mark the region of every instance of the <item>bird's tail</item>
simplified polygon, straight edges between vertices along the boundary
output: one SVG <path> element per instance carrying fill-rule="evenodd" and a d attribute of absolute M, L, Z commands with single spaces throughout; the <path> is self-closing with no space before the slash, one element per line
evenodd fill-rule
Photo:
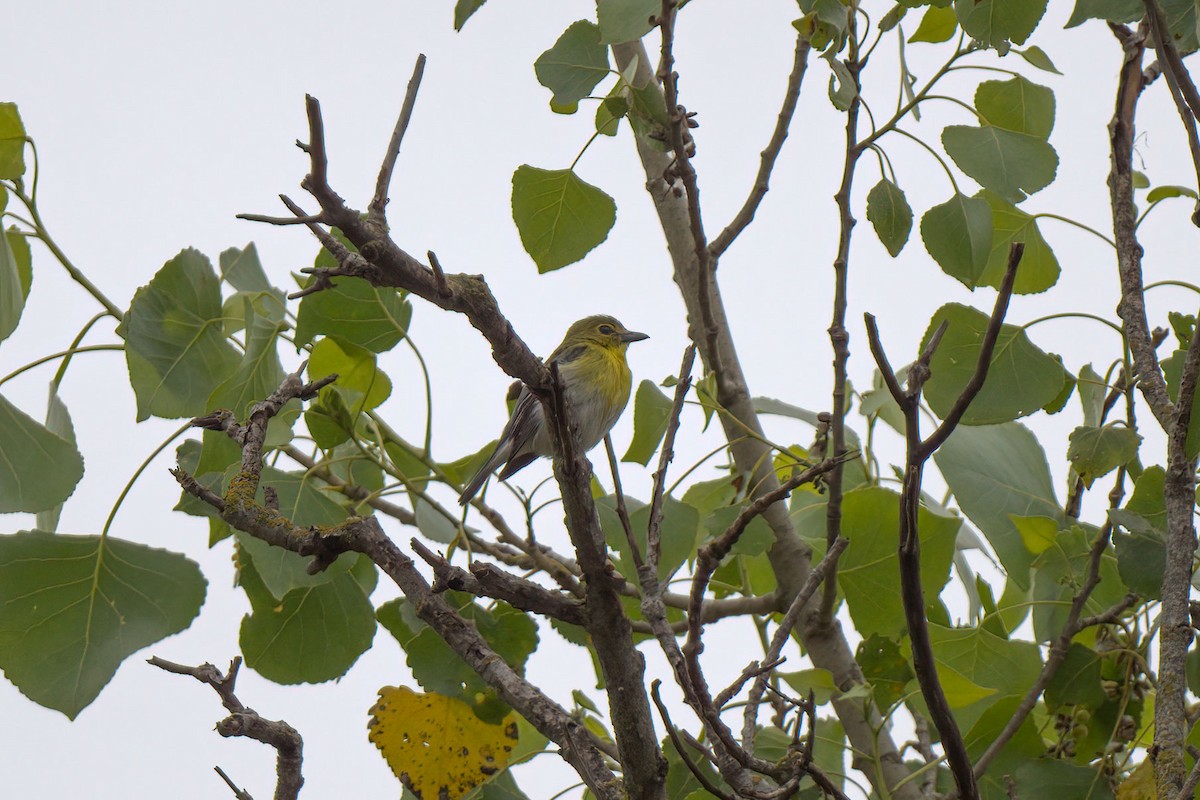
<path fill-rule="evenodd" d="M 464 506 L 477 494 L 491 475 L 498 467 L 506 462 L 511 455 L 512 447 L 512 442 L 502 440 L 497 445 L 488 459 L 479 469 L 468 483 L 458 498 L 459 505 Z"/>

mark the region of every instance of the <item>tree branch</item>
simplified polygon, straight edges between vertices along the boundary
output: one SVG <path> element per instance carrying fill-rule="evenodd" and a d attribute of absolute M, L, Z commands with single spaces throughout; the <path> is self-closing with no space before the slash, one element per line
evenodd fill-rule
<path fill-rule="evenodd" d="M 235 657 L 231 663 L 228 675 L 224 675 L 211 664 L 206 663 L 194 668 L 155 657 L 148 658 L 148 663 L 171 673 L 190 676 L 208 685 L 218 694 L 225 709 L 230 712 L 230 716 L 217 723 L 216 730 L 222 737 L 246 737 L 269 745 L 277 751 L 275 800 L 296 800 L 304 782 L 302 777 L 303 741 L 299 733 L 286 722 L 265 719 L 239 701 L 234 692 L 237 677 L 241 663 L 241 657 Z M 245 793 L 238 790 L 218 768 L 218 772 L 235 791 L 235 796 L 242 797 Z"/>
<path fill-rule="evenodd" d="M 920 398 L 924 384 L 931 375 L 930 365 L 944 328 L 939 328 L 910 371 L 907 391 L 903 391 L 885 354 L 874 318 L 866 314 L 869 346 L 885 382 L 906 417 L 905 433 L 908 452 L 900 499 L 898 560 L 900 566 L 901 594 L 910 640 L 914 669 L 933 723 L 937 728 L 960 798 L 978 797 L 976 778 L 966 746 L 939 679 L 925 612 L 925 600 L 921 577 L 919 528 L 918 524 L 923 470 L 928 460 L 953 431 L 985 382 L 994 350 L 1008 306 L 1024 247 L 1022 243 L 1012 243 L 1008 263 L 979 353 L 975 371 L 941 424 L 927 439 L 922 440 L 920 432 Z"/>
<path fill-rule="evenodd" d="M 233 421 L 231 412 L 221 411 L 195 421 L 202 426 L 224 430 L 243 447 L 242 468 L 231 482 L 220 509 L 222 519 L 236 529 L 303 556 L 315 556 L 308 570 L 315 573 L 330 566 L 342 552 L 352 551 L 367 555 L 405 594 L 421 618 L 506 702 L 561 748 L 561 753 L 600 800 L 623 800 L 620 784 L 580 723 L 508 665 L 488 644 L 475 627 L 455 612 L 414 567 L 413 563 L 386 535 L 374 517 L 353 517 L 335 526 L 299 527 L 278 511 L 255 501 L 268 422 L 290 399 L 312 397 L 320 386 L 301 382 L 299 371 L 290 375 L 268 399 L 254 406 L 245 425 Z M 186 490 L 189 476 L 181 468 L 172 471 Z"/>
<path fill-rule="evenodd" d="M 719 416 L 737 469 L 746 474 L 752 497 L 763 497 L 780 485 L 772 466 L 772 457 L 737 353 L 717 282 L 701 277 L 687 202 L 664 177 L 671 166 L 671 158 L 640 138 L 636 142 L 647 180 L 647 188 L 658 214 L 674 267 L 674 276 L 693 326 L 709 312 L 717 327 L 715 342 L 704 336 L 693 335 L 704 363 L 717 379 L 717 400 L 726 412 Z M 834 699 L 834 706 L 856 754 L 855 765 L 861 765 L 881 792 L 897 800 L 918 800 L 923 796 L 902 760 L 885 721 L 874 708 L 855 700 Z M 762 515 L 775 537 L 768 556 L 777 581 L 779 603 L 786 606 L 803 585 L 811 568 L 811 548 L 794 532 L 785 502 L 777 502 L 763 510 Z M 806 613 L 796 631 L 815 666 L 830 670 L 836 684 L 846 690 L 864 680 L 848 642 L 835 618 L 827 624 Z M 639 87 L 648 86 L 653 79 L 645 47 L 636 41 L 612 46 L 619 70 L 627 70 L 636 62 L 633 83 Z"/>
<path fill-rule="evenodd" d="M 1200 190 L 1200 140 L 1197 135 L 1196 122 L 1200 112 L 1200 95 L 1186 68 L 1170 34 L 1164 12 L 1157 0 L 1144 0 L 1146 18 L 1149 22 L 1160 58 L 1167 65 L 1163 72 L 1171 95 L 1179 114 L 1188 139 L 1189 149 L 1197 179 L 1197 185 Z M 1200 227 L 1200 200 L 1192 216 L 1192 223 Z"/>
<path fill-rule="evenodd" d="M 393 172 L 403 138 L 410 122 L 419 88 L 423 75 L 426 59 L 425 54 L 419 54 L 410 79 L 401 111 L 395 126 L 379 171 L 374 195 L 368 207 L 368 214 L 376 224 L 386 225 L 386 206 L 389 200 L 389 190 Z"/>
<path fill-rule="evenodd" d="M 1145 309 L 1141 261 L 1143 251 L 1136 234 L 1136 209 L 1133 196 L 1133 160 L 1134 120 L 1138 101 L 1143 87 L 1141 65 L 1145 47 L 1145 30 L 1134 33 L 1122 25 L 1109 25 L 1123 46 L 1123 63 L 1119 78 L 1114 115 L 1109 125 L 1111 152 L 1111 167 L 1108 181 L 1121 290 L 1121 299 L 1118 310 L 1134 361 L 1137 383 L 1152 412 L 1165 431 L 1169 428 L 1174 410 L 1155 351 Z"/>
<path fill-rule="evenodd" d="M 802 34 L 797 36 L 793 64 L 784 98 L 771 139 L 760 155 L 760 166 L 750 193 L 742 207 L 726 227 L 708 246 L 710 256 L 714 261 L 718 260 L 739 235 L 753 220 L 760 204 L 769 190 L 769 183 L 777 158 L 788 135 L 807 67 L 810 48 L 810 41 Z"/>

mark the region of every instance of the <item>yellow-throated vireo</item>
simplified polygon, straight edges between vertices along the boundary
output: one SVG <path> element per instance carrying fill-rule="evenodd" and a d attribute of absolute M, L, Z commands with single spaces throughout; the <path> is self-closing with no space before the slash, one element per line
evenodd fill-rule
<path fill-rule="evenodd" d="M 628 344 L 649 338 L 647 334 L 628 330 L 612 316 L 595 315 L 581 319 L 570 326 L 562 342 L 547 359 L 547 365 L 556 365 L 573 420 L 578 429 L 579 443 L 585 452 L 591 449 L 610 431 L 627 404 L 631 386 L 631 373 L 625 356 Z M 553 437 L 545 418 L 541 402 L 526 387 L 522 387 L 511 415 L 492 454 L 467 485 L 458 499 L 460 504 L 466 504 L 475 496 L 491 474 L 503 464 L 498 479 L 505 480 L 539 457 L 552 457 L 554 453 Z"/>

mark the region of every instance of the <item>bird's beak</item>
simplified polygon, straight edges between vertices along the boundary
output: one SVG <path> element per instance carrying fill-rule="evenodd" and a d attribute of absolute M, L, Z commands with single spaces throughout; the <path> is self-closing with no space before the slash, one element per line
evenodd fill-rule
<path fill-rule="evenodd" d="M 633 331 L 626 331 L 619 335 L 620 340 L 625 343 L 630 343 L 643 340 L 648 339 L 649 335 L 644 333 Z"/>

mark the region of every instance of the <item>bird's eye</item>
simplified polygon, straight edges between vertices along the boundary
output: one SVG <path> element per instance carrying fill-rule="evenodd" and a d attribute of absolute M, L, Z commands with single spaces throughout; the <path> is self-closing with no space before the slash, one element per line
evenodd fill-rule
<path fill-rule="evenodd" d="M 604 335 L 611 335 L 615 332 L 612 326 L 606 324 L 599 326 L 599 332 Z"/>

